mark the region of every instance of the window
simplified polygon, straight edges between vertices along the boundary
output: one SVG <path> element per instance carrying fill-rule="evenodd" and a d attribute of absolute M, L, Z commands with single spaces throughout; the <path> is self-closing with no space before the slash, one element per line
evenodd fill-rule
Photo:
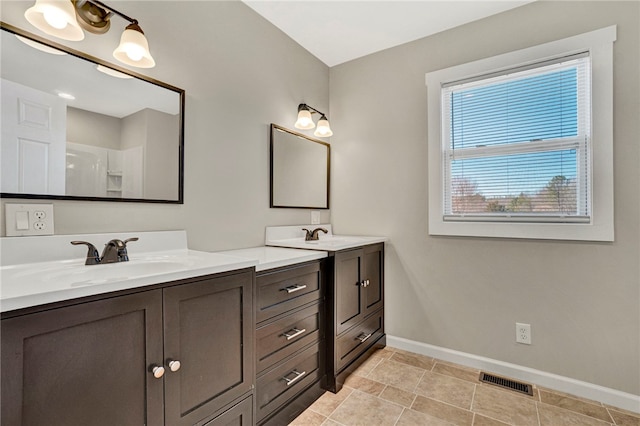
<path fill-rule="evenodd" d="M 590 130 L 589 56 L 586 52 L 531 66 L 523 70 L 511 69 L 494 76 L 484 76 L 468 81 L 445 84 L 442 90 L 442 117 L 444 161 L 444 220 L 550 221 L 561 222 L 589 221 L 590 215 L 590 174 L 589 152 Z"/>
<path fill-rule="evenodd" d="M 436 235 L 456 235 L 613 241 L 612 102 L 612 45 L 615 38 L 615 26 L 601 30 L 496 57 L 427 74 L 429 98 L 429 233 Z"/>

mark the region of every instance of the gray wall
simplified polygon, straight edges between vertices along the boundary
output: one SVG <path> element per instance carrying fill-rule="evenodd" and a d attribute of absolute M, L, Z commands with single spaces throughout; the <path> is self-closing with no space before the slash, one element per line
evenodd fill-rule
<path fill-rule="evenodd" d="M 67 142 L 70 142 L 112 149 L 121 149 L 120 144 L 121 120 L 118 118 L 71 107 L 67 107 L 67 125 L 66 134 Z"/>
<path fill-rule="evenodd" d="M 386 305 L 388 334 L 542 370 L 640 395 L 640 241 L 639 104 L 640 2 L 538 2 L 332 68 L 330 98 L 333 161 L 332 218 L 335 233 L 380 234 L 390 236 L 386 260 Z M 427 236 L 427 104 L 425 78 L 427 72 L 618 24 L 618 38 L 615 44 L 614 86 L 615 213 L 616 241 L 611 244 Z M 515 321 L 532 324 L 532 346 L 515 344 Z"/>
<path fill-rule="evenodd" d="M 146 109 L 147 136 L 145 148 L 145 172 L 144 193 L 145 197 L 162 199 L 162 195 L 172 194 L 172 200 L 178 196 L 178 182 L 176 178 L 179 174 L 178 164 L 175 160 L 179 152 L 179 148 L 176 142 L 179 138 L 179 115 L 174 116 L 158 111 Z"/>
<path fill-rule="evenodd" d="M 297 115 L 297 105 L 303 101 L 325 111 L 329 103 L 329 68 L 240 1 L 176 1 L 138 2 L 118 1 L 116 7 L 125 14 L 138 19 L 149 41 L 151 52 L 157 64 L 153 69 L 136 71 L 186 90 L 185 149 L 185 205 L 169 205 L 126 203 L 53 201 L 56 234 L 183 229 L 187 229 L 190 248 L 205 250 L 220 250 L 263 245 L 265 226 L 309 223 L 310 216 L 307 210 L 269 208 L 269 125 L 273 122 L 292 129 Z M 114 63 L 113 53 L 126 22 L 114 16 L 110 32 L 101 36 L 88 34 L 82 42 L 56 41 Z M 23 19 L 23 12 L 34 3 L 2 1 L 2 20 L 35 33 L 41 34 Z M 322 211 L 322 221 L 329 222 L 329 211 Z M 26 201 L 2 199 L 3 203 Z M 2 219 L 2 235 L 6 235 Z"/>

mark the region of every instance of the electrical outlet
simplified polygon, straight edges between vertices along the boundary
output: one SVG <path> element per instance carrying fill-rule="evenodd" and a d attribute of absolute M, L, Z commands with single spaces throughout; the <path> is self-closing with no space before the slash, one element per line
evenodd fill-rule
<path fill-rule="evenodd" d="M 52 204 L 5 204 L 5 212 L 6 236 L 23 236 L 54 235 L 54 217 Z"/>
<path fill-rule="evenodd" d="M 529 346 L 532 342 L 531 337 L 531 325 L 522 323 L 516 323 L 516 343 L 529 344 Z"/>

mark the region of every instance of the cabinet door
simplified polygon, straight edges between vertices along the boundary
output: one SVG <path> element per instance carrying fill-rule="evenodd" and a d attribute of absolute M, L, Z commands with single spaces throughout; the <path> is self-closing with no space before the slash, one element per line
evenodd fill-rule
<path fill-rule="evenodd" d="M 382 244 L 377 244 L 364 247 L 364 263 L 362 279 L 366 284 L 363 291 L 364 317 L 383 307 L 384 285 L 383 286 L 384 276 L 384 251 Z"/>
<path fill-rule="evenodd" d="M 363 311 L 362 296 L 361 269 L 363 258 L 363 249 L 357 249 L 345 251 L 335 253 L 335 319 L 336 335 L 340 334 L 356 324 L 362 317 Z"/>
<path fill-rule="evenodd" d="M 165 410 L 166 424 L 174 426 L 195 424 L 251 390 L 254 373 L 253 329 L 254 325 L 252 302 L 253 272 L 248 272 L 209 279 L 164 289 L 165 364 L 175 359 L 180 362 L 180 368 L 176 371 L 167 370 L 165 377 Z"/>
<path fill-rule="evenodd" d="M 162 364 L 162 293 L 157 290 L 65 307 L 2 320 L 1 325 L 2 353 L 1 357 L 2 381 L 2 424 L 7 425 L 156 425 L 163 425 L 163 395 L 162 380 L 155 379 L 149 370 L 153 362 Z"/>
<path fill-rule="evenodd" d="M 253 399 L 249 397 L 244 400 L 205 424 L 204 426 L 250 426 L 254 424 L 253 419 Z"/>

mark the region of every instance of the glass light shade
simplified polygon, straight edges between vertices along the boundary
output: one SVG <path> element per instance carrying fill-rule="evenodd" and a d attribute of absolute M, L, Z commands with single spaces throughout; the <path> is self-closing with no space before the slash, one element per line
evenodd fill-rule
<path fill-rule="evenodd" d="M 331 129 L 328 121 L 324 115 L 319 119 L 316 130 L 314 133 L 315 136 L 322 137 L 329 137 L 333 135 L 333 133 Z"/>
<path fill-rule="evenodd" d="M 63 51 L 56 49 L 50 47 L 30 39 L 21 36 L 16 34 L 16 38 L 27 45 L 43 52 L 55 55 L 67 55 L 67 53 Z"/>
<path fill-rule="evenodd" d="M 130 24 L 122 34 L 119 46 L 114 50 L 113 55 L 117 60 L 125 64 L 141 68 L 151 68 L 155 66 L 155 62 L 150 54 L 148 46 L 148 41 L 137 24 Z"/>
<path fill-rule="evenodd" d="M 108 67 L 103 66 L 99 64 L 96 67 L 97 70 L 101 72 L 110 76 L 122 79 L 131 79 L 134 77 L 133 76 L 123 73 Z"/>
<path fill-rule="evenodd" d="M 72 41 L 79 41 L 84 39 L 84 33 L 77 21 L 73 4 L 68 0 L 36 0 L 35 5 L 28 9 L 24 15 L 28 22 L 40 30 L 49 35 L 62 39 Z"/>
<path fill-rule="evenodd" d="M 296 122 L 293 126 L 299 129 L 314 129 L 315 125 L 311 117 L 311 113 L 308 109 L 304 108 L 299 110 L 298 117 Z"/>

